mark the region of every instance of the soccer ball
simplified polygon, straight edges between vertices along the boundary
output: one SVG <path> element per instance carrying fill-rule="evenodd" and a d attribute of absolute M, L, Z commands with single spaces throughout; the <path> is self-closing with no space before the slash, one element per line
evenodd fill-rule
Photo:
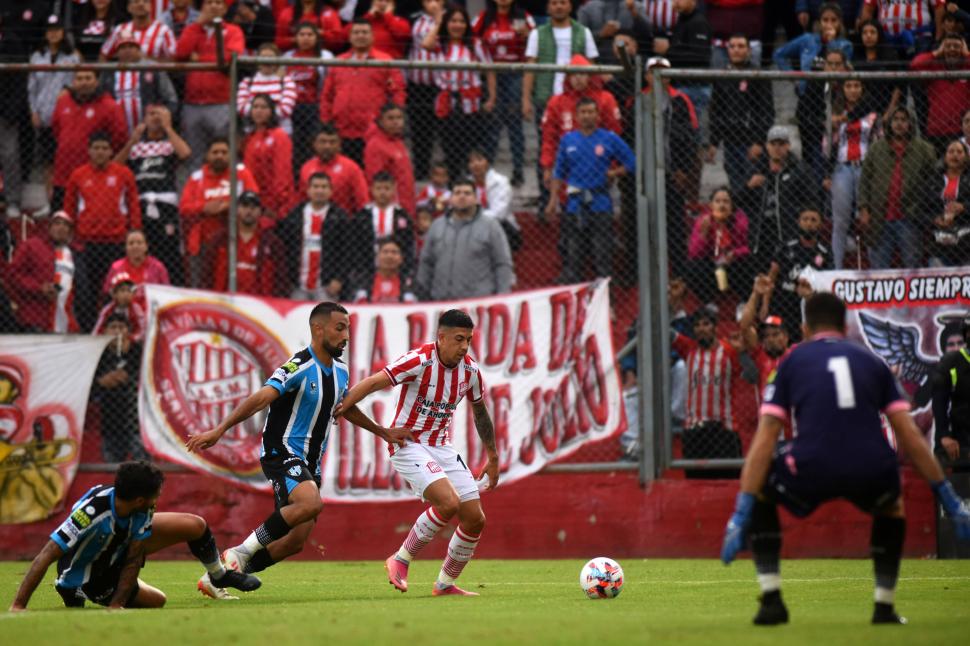
<path fill-rule="evenodd" d="M 588 561 L 584 566 L 580 574 L 580 585 L 589 599 L 613 598 L 619 595 L 623 586 L 623 571 L 619 563 L 612 559 L 605 557 L 597 557 Z"/>

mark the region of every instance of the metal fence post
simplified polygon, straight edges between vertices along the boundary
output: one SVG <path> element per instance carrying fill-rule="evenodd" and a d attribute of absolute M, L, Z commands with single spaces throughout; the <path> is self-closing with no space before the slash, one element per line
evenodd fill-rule
<path fill-rule="evenodd" d="M 230 189 L 230 202 L 228 216 L 228 291 L 234 294 L 237 290 L 237 203 L 238 193 L 237 184 L 238 180 L 237 175 L 239 143 L 238 121 L 236 117 L 237 88 L 238 84 L 238 61 L 236 53 L 232 53 L 229 66 L 229 75 L 230 91 L 228 108 L 230 112 L 229 125 Z"/>
<path fill-rule="evenodd" d="M 635 350 L 637 358 L 639 378 L 638 391 L 638 420 L 628 420 L 628 424 L 638 424 L 640 441 L 640 482 L 645 483 L 655 478 L 657 472 L 656 429 L 649 414 L 657 405 L 653 390 L 647 387 L 647 379 L 653 360 L 653 350 L 650 339 L 651 335 L 650 298 L 651 291 L 650 270 L 650 216 L 653 211 L 650 207 L 650 196 L 656 195 L 655 175 L 651 143 L 653 138 L 652 115 L 646 111 L 643 93 L 643 60 L 638 55 L 635 59 L 635 93 L 634 118 L 636 157 L 638 161 L 636 176 L 637 248 L 637 272 L 639 288 L 639 313 L 638 338 Z"/>
<path fill-rule="evenodd" d="M 649 153 L 654 160 L 655 203 L 650 254 L 652 287 L 651 315 L 653 319 L 651 341 L 655 361 L 651 364 L 653 397 L 660 404 L 651 411 L 653 415 L 658 454 L 662 455 L 661 464 L 663 468 L 669 467 L 672 455 L 670 392 L 670 332 L 667 293 L 667 279 L 668 255 L 667 232 L 666 179 L 667 166 L 663 92 L 665 91 L 661 76 L 663 68 L 657 67 L 652 72 L 652 105 L 653 149 Z"/>

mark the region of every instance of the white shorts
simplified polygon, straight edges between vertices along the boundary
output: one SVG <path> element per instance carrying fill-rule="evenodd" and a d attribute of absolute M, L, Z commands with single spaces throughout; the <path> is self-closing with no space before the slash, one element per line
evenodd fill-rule
<path fill-rule="evenodd" d="M 390 458 L 395 469 L 408 483 L 416 495 L 424 500 L 423 493 L 427 487 L 436 481 L 447 477 L 456 489 L 461 502 L 480 498 L 478 486 L 472 474 L 457 451 L 451 445 L 439 446 L 431 446 L 410 442 L 402 448 L 398 448 Z"/>

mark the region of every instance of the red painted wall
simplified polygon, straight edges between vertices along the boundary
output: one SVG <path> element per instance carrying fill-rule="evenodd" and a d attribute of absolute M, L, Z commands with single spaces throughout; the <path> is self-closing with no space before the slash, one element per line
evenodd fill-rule
<path fill-rule="evenodd" d="M 692 481 L 666 478 L 641 489 L 633 472 L 579 474 L 538 474 L 493 492 L 483 498 L 488 524 L 476 555 L 485 558 L 587 558 L 601 554 L 616 557 L 715 557 L 719 551 L 722 529 L 733 506 L 737 481 Z M 382 559 L 398 547 L 423 505 L 416 501 L 396 503 L 327 504 L 301 559 Z M 222 548 L 238 543 L 272 511 L 272 496 L 242 490 L 221 480 L 190 473 L 168 473 L 159 510 L 195 512 L 207 518 Z M 784 557 L 867 557 L 870 519 L 845 502 L 827 505 L 805 522 L 784 517 Z M 927 486 L 912 471 L 904 470 L 905 502 L 909 519 L 906 543 L 906 555 L 921 556 L 936 553 L 933 497 Z M 0 526 L 0 560 L 33 558 L 64 513 L 42 523 Z M 92 485 L 112 480 L 110 473 L 79 473 L 68 496 L 72 502 Z M 442 558 L 450 531 L 446 530 L 430 545 L 423 557 Z M 189 558 L 187 548 L 171 548 L 162 555 L 166 558 Z"/>

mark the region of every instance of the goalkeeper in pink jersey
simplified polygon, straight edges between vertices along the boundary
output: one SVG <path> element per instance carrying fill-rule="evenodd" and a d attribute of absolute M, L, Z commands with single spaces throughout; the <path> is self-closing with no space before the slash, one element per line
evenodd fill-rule
<path fill-rule="evenodd" d="M 394 426 L 410 429 L 413 437 L 403 447 L 389 446 L 393 467 L 409 484 L 415 493 L 431 505 L 416 520 L 403 544 L 385 563 L 389 582 L 403 593 L 407 591 L 407 575 L 410 562 L 454 516 L 458 516 L 458 526 L 449 543 L 448 552 L 432 592 L 434 596 L 449 595 L 478 596 L 454 584 L 472 556 L 485 525 L 485 520 L 476 479 L 451 443 L 450 428 L 453 415 L 462 398 L 468 393 L 473 409 L 475 426 L 489 458 L 477 479 L 488 478 L 486 490 L 492 490 L 498 483 L 499 467 L 493 424 L 484 402 L 485 388 L 478 365 L 468 353 L 475 325 L 467 313 L 454 309 L 443 313 L 438 322 L 437 341 L 414 349 L 353 387 L 340 403 L 334 415 L 350 409 L 370 394 L 391 386 L 402 386 L 394 415 Z"/>

